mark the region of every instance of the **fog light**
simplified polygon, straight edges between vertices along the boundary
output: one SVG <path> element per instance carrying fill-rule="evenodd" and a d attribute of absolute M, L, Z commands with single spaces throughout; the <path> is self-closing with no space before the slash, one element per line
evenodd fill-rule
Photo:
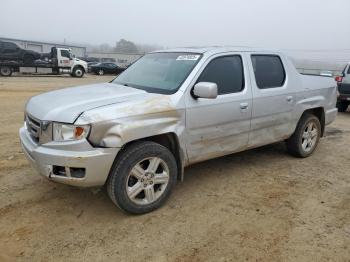
<path fill-rule="evenodd" d="M 71 166 L 70 171 L 71 177 L 77 178 L 81 178 L 85 177 L 85 168 L 72 168 Z"/>
<path fill-rule="evenodd" d="M 55 166 L 54 164 L 53 169 L 52 171 L 54 175 L 59 176 L 66 176 L 66 174 L 65 167 L 63 166 Z"/>

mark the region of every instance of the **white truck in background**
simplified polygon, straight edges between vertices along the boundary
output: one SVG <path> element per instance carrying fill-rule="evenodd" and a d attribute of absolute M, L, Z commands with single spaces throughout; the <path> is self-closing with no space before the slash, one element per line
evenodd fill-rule
<path fill-rule="evenodd" d="M 70 49 L 64 48 L 52 47 L 51 52 L 49 53 L 40 54 L 35 52 L 30 52 L 26 50 L 19 48 L 16 44 L 8 42 L 0 42 L 0 75 L 10 77 L 13 72 L 17 72 L 29 74 L 69 74 L 74 77 L 82 77 L 87 71 L 87 62 L 76 58 L 72 53 Z M 28 53 L 23 56 L 23 51 Z"/>

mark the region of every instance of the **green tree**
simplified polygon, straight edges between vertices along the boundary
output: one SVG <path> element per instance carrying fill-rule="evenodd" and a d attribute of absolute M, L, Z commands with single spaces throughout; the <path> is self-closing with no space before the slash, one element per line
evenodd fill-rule
<path fill-rule="evenodd" d="M 138 53 L 139 51 L 136 45 L 132 42 L 124 39 L 120 39 L 116 44 L 116 46 L 115 51 L 119 53 Z"/>

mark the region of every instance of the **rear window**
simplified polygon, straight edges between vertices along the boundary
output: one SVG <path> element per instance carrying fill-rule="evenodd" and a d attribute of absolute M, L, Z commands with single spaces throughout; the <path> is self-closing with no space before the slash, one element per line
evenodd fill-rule
<path fill-rule="evenodd" d="M 273 55 L 251 55 L 254 71 L 255 77 L 258 88 L 261 89 L 274 88 L 283 86 L 286 76 L 284 68 L 281 60 L 279 56 Z"/>

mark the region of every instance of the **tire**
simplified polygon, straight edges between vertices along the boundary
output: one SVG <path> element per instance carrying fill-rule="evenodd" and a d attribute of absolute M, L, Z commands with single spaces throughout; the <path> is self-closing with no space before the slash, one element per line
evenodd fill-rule
<path fill-rule="evenodd" d="M 338 112 L 346 112 L 349 104 L 347 101 L 341 101 L 337 102 L 337 105 L 336 105 L 338 109 Z"/>
<path fill-rule="evenodd" d="M 105 70 L 101 69 L 99 70 L 98 70 L 97 74 L 101 76 L 104 75 L 104 71 Z"/>
<path fill-rule="evenodd" d="M 288 152 L 294 156 L 302 158 L 308 157 L 313 153 L 317 146 L 321 135 L 322 130 L 321 129 L 321 125 L 319 119 L 315 115 L 309 114 L 304 114 L 301 118 L 294 133 L 287 141 L 287 148 Z"/>
<path fill-rule="evenodd" d="M 133 143 L 124 149 L 117 157 L 112 167 L 107 183 L 107 191 L 109 196 L 114 203 L 125 212 L 136 214 L 141 214 L 150 212 L 162 206 L 170 194 L 177 180 L 177 166 L 175 158 L 171 152 L 165 147 L 157 143 L 146 141 Z"/>
<path fill-rule="evenodd" d="M 33 65 L 35 60 L 34 56 L 30 55 L 26 55 L 23 57 L 23 61 L 24 65 Z"/>
<path fill-rule="evenodd" d="M 52 74 L 57 75 L 61 74 L 60 73 L 58 69 L 54 68 L 53 67 Z"/>
<path fill-rule="evenodd" d="M 74 68 L 72 74 L 72 76 L 79 78 L 83 77 L 85 72 L 83 68 L 81 66 L 77 66 L 75 67 Z"/>
<path fill-rule="evenodd" d="M 1 76 L 8 77 L 10 77 L 11 76 L 13 71 L 11 67 L 7 66 L 3 66 L 0 68 L 0 72 Z"/>

